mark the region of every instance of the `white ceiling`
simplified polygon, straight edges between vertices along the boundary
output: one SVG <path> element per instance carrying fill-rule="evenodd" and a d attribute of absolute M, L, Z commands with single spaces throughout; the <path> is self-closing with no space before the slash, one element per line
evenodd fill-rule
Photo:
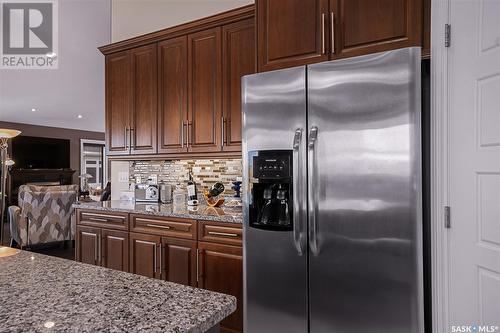
<path fill-rule="evenodd" d="M 110 42 L 111 30 L 111 17 L 110 0 L 59 0 L 59 19 L 59 50 L 58 55 L 59 65 L 57 70 L 0 70 L 0 120 L 5 121 L 104 132 L 104 57 L 96 48 Z M 37 112 L 32 112 L 32 108 L 36 108 Z M 78 115 L 84 116 L 79 120 Z"/>
<path fill-rule="evenodd" d="M 112 0 L 112 41 L 114 42 L 184 23 L 212 15 L 249 4 L 254 3 L 254 0 Z"/>
<path fill-rule="evenodd" d="M 113 35 L 113 41 L 117 41 L 211 15 L 254 2 L 253 0 L 111 0 L 59 0 L 59 50 L 58 54 L 59 66 L 57 70 L 0 70 L 0 121 L 3 121 L 104 132 L 104 56 L 97 50 L 98 46 L 109 44 Z M 80 120 L 77 115 L 83 115 Z M 37 111 L 31 112 L 34 107 Z"/>

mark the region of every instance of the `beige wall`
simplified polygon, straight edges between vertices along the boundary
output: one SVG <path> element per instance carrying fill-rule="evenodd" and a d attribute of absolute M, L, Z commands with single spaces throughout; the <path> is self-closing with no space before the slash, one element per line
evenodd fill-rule
<path fill-rule="evenodd" d="M 74 170 L 73 181 L 74 184 L 79 184 L 78 176 L 80 175 L 80 139 L 105 140 L 105 134 L 101 132 L 82 131 L 78 130 L 62 128 L 42 126 L 18 123 L 13 123 L 0 121 L 0 128 L 16 129 L 22 131 L 21 135 L 39 137 L 62 139 L 66 139 L 70 140 L 70 168 Z"/>
<path fill-rule="evenodd" d="M 254 3 L 254 0 L 112 0 L 112 42 L 115 42 L 162 29 L 205 17 L 235 8 Z"/>

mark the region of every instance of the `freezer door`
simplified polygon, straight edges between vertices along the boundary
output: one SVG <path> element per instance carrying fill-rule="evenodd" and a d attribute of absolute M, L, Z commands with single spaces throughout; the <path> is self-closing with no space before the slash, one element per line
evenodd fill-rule
<path fill-rule="evenodd" d="M 306 94 L 305 67 L 296 68 L 251 75 L 243 78 L 242 92 L 243 108 L 243 185 L 244 241 L 244 329 L 245 333 L 307 333 L 307 265 L 306 172 Z M 293 214 L 297 215 L 293 220 L 293 230 L 265 230 L 253 227 L 249 223 L 249 203 L 252 199 L 252 188 L 263 185 L 255 182 L 252 165 L 256 155 L 275 154 L 269 150 L 277 150 L 281 154 L 290 153 L 293 166 Z M 258 154 L 263 150 L 268 152 Z"/>
<path fill-rule="evenodd" d="M 420 114 L 420 48 L 410 48 L 308 66 L 308 118 L 309 126 L 308 162 L 309 262 L 310 332 L 365 333 L 381 332 L 386 333 L 423 332 L 422 285 Z"/>

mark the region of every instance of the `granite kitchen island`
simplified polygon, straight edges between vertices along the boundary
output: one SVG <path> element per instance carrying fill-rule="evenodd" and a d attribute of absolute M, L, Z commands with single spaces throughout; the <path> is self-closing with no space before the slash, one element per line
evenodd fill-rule
<path fill-rule="evenodd" d="M 0 257 L 0 332 L 62 332 L 66 331 L 81 332 L 218 332 L 218 323 L 236 310 L 236 298 L 231 296 L 114 270 L 24 251 L 20 251 L 12 256 Z"/>

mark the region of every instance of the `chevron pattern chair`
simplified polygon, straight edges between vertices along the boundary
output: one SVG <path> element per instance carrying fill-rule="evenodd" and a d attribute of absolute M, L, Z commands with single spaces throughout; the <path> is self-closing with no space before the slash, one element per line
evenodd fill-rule
<path fill-rule="evenodd" d="M 18 198 L 19 206 L 9 206 L 9 213 L 11 237 L 19 246 L 24 247 L 31 245 L 72 240 L 74 239 L 74 228 L 72 224 L 72 217 L 74 209 L 71 207 L 77 198 L 78 192 L 78 185 L 47 186 L 23 185 L 19 189 L 19 194 Z"/>

